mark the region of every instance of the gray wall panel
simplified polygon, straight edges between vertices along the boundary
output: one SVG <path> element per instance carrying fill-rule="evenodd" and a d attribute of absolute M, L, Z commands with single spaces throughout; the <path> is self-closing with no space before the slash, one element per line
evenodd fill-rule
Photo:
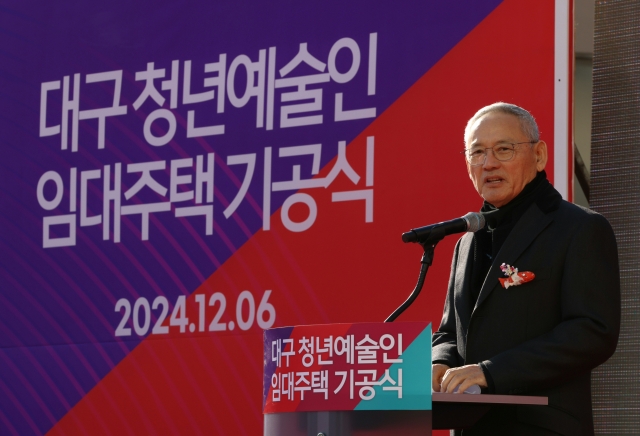
<path fill-rule="evenodd" d="M 617 350 L 613 357 L 593 373 L 593 405 L 596 434 L 607 435 L 640 434 L 640 314 L 640 193 L 640 2 L 636 0 L 619 0 L 615 1 L 596 1 L 593 71 L 593 103 L 591 173 L 591 207 L 608 218 L 615 231 L 619 247 L 622 289 L 622 330 Z"/>

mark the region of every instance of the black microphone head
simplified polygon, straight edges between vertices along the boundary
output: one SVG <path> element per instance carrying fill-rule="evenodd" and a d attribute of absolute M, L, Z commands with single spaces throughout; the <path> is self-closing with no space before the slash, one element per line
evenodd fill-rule
<path fill-rule="evenodd" d="M 415 232 L 411 230 L 411 231 L 403 233 L 402 236 L 402 241 L 405 243 L 412 242 L 416 242 L 418 238 Z"/>
<path fill-rule="evenodd" d="M 462 217 L 467 223 L 467 232 L 475 232 L 483 228 L 486 224 L 485 217 L 480 213 L 470 212 Z"/>

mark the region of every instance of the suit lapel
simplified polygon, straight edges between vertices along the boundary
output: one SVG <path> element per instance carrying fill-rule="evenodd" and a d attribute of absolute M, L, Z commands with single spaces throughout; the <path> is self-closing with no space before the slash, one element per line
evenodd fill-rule
<path fill-rule="evenodd" d="M 544 214 L 534 202 L 520 219 L 513 228 L 497 255 L 486 277 L 482 287 L 475 307 L 477 308 L 490 294 L 496 286 L 499 286 L 498 278 L 504 275 L 500 269 L 501 262 L 505 262 L 513 265 L 518 258 L 523 252 L 534 240 L 553 220 L 553 214 Z"/>
<path fill-rule="evenodd" d="M 466 333 L 471 315 L 470 294 L 470 287 L 471 271 L 473 259 L 473 234 L 467 233 L 461 240 L 459 248 L 458 261 L 455 273 L 455 279 L 454 302 L 458 316 L 462 324 L 463 331 Z"/>

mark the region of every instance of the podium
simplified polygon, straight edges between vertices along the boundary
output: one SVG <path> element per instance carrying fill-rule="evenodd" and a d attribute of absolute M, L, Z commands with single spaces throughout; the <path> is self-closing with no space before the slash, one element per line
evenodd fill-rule
<path fill-rule="evenodd" d="M 403 323 L 372 323 L 319 325 L 288 327 L 266 330 L 264 334 L 264 366 L 263 391 L 264 436 L 344 436 L 431 435 L 432 429 L 468 429 L 493 407 L 504 405 L 547 405 L 547 397 L 470 394 L 431 393 L 431 324 L 424 322 Z"/>
<path fill-rule="evenodd" d="M 325 436 L 359 436 L 369 435 L 376 436 L 399 435 L 430 435 L 432 429 L 461 429 L 470 428 L 487 412 L 493 407 L 504 405 L 547 405 L 547 398 L 534 396 L 485 395 L 433 393 L 432 401 L 433 407 L 432 411 L 333 411 L 297 412 L 264 414 L 264 436 L 280 436 L 284 435 L 301 436 L 316 436 L 321 434 Z"/>
<path fill-rule="evenodd" d="M 432 394 L 433 410 L 432 429 L 462 429 L 471 427 L 486 413 L 492 408 L 508 405 L 538 405 L 543 406 L 548 405 L 548 397 L 532 396 L 500 395 L 476 394 L 459 394 L 435 393 Z"/>

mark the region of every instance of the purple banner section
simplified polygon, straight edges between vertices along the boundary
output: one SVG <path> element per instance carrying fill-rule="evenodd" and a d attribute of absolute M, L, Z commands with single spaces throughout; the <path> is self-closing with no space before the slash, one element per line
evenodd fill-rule
<path fill-rule="evenodd" d="M 5 370 L 0 373 L 0 419 L 9 420 L 20 434 L 45 432 L 142 340 L 144 335 L 115 336 L 124 308 L 117 309 L 118 300 L 165 297 L 172 305 L 180 295 L 189 295 L 258 230 L 268 228 L 268 219 L 293 191 L 264 192 L 268 182 L 291 181 L 292 167 L 299 164 L 304 180 L 317 172 L 309 156 L 281 153 L 280 148 L 320 144 L 319 169 L 337 156 L 341 140 L 347 145 L 500 3 L 493 1 L 432 2 L 365 2 L 266 2 L 54 2 L 36 1 L 0 6 L 0 182 L 4 188 L 0 194 L 0 361 Z M 166 205 L 194 194 L 171 184 L 179 176 L 206 179 L 201 185 L 202 209 L 166 209 Z M 120 179 L 121 206 L 113 199 Z M 233 202 L 243 187 L 247 191 L 237 204 Z M 153 181 L 140 186 L 147 173 Z"/>
<path fill-rule="evenodd" d="M 283 327 L 281 328 L 265 330 L 263 335 L 264 349 L 263 390 L 263 408 L 266 403 L 269 393 L 269 389 L 271 385 L 272 376 L 276 373 L 278 365 L 278 361 L 273 359 L 273 351 L 271 346 L 272 342 L 285 339 L 289 339 L 295 327 Z"/>

